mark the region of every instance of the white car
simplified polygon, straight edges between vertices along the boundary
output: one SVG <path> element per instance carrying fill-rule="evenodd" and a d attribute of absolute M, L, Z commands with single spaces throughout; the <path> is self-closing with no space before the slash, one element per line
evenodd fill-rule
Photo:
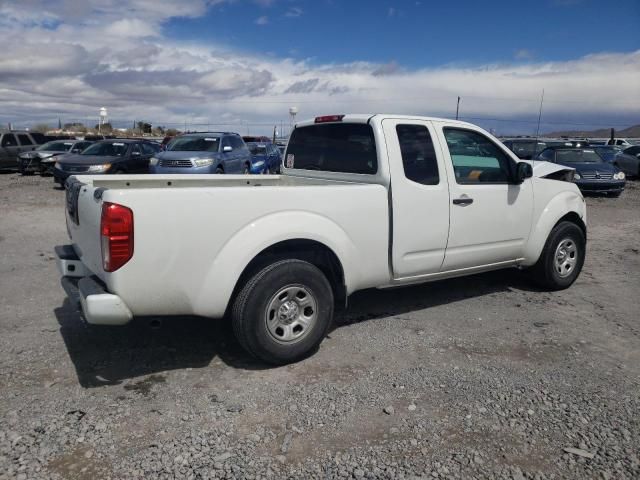
<path fill-rule="evenodd" d="M 579 275 L 586 255 L 586 211 L 583 197 L 571 180 L 572 169 L 543 162 L 522 162 L 497 139 L 473 124 L 436 118 L 377 114 L 373 115 L 330 115 L 297 124 L 291 135 L 283 160 L 282 175 L 251 176 L 233 175 L 125 175 L 72 177 L 67 185 L 67 225 L 72 244 L 56 247 L 59 268 L 65 277 L 76 277 L 82 309 L 88 323 L 118 325 L 127 323 L 135 316 L 164 315 L 196 315 L 214 318 L 229 317 L 239 341 L 247 351 L 266 362 L 281 364 L 300 360 L 320 344 L 331 325 L 335 303 L 362 289 L 396 287 L 511 267 L 528 269 L 541 286 L 555 290 L 569 287 Z"/>

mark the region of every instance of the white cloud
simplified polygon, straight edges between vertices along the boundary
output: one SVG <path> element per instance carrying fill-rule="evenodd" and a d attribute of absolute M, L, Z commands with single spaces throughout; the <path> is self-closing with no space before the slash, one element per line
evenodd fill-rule
<path fill-rule="evenodd" d="M 257 25 L 264 26 L 262 25 L 267 25 L 269 22 L 268 16 L 264 15 L 266 16 L 261 16 L 257 18 L 254 22 Z"/>
<path fill-rule="evenodd" d="M 286 17 L 295 18 L 295 17 L 299 17 L 303 15 L 303 9 L 299 7 L 293 7 L 289 8 L 285 14 Z"/>
<path fill-rule="evenodd" d="M 548 121 L 567 119 L 605 123 L 612 119 L 630 123 L 640 118 L 640 52 L 598 54 L 563 62 L 541 62 L 517 55 L 528 62 L 481 65 L 456 65 L 410 70 L 394 61 L 381 64 L 363 62 L 328 64 L 249 54 L 209 43 L 181 43 L 162 36 L 162 23 L 175 16 L 199 16 L 216 0 L 187 0 L 178 3 L 168 0 L 23 0 L 21 9 L 5 2 L 0 8 L 0 39 L 4 47 L 0 62 L 0 122 L 29 123 L 95 117 L 98 107 L 108 106 L 112 119 L 129 123 L 142 118 L 161 124 L 222 119 L 232 127 L 242 122 L 271 123 L 286 119 L 289 106 L 298 105 L 301 119 L 323 113 L 358 112 L 387 112 L 453 116 L 457 95 L 462 96 L 461 112 L 464 117 L 536 120 L 541 90 L 545 89 L 544 119 Z M 67 22 L 65 15 L 75 7 L 77 15 Z"/>

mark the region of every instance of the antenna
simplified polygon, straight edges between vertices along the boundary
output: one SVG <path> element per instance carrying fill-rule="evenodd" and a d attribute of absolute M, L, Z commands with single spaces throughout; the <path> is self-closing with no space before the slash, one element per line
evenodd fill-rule
<path fill-rule="evenodd" d="M 459 95 L 457 98 L 456 118 L 457 121 L 459 117 L 459 109 L 461 98 Z"/>
<path fill-rule="evenodd" d="M 534 150 L 534 154 L 532 157 L 533 162 L 535 162 L 535 157 L 537 154 L 538 143 L 540 127 L 543 108 L 544 95 L 545 91 L 543 87 L 542 92 L 540 104 L 538 121 L 536 131 Z"/>

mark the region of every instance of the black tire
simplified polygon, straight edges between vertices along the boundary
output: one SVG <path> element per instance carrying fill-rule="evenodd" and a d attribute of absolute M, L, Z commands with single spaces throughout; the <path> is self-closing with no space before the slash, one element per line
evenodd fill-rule
<path fill-rule="evenodd" d="M 250 174 L 250 167 L 247 163 L 247 165 L 245 165 L 242 173 L 246 175 Z"/>
<path fill-rule="evenodd" d="M 331 286 L 324 274 L 315 266 L 305 261 L 294 259 L 285 259 L 267 266 L 256 273 L 247 281 L 235 298 L 231 313 L 233 329 L 240 344 L 249 353 L 260 360 L 270 364 L 281 365 L 295 362 L 306 357 L 315 350 L 324 339 L 333 320 L 334 298 Z M 307 330 L 300 334 L 300 338 L 289 341 L 280 341 L 267 325 L 269 314 L 276 315 L 273 304 L 285 289 L 304 289 L 315 303 L 315 310 L 308 315 L 316 314 L 315 318 Z M 300 310 L 296 307 L 296 312 L 305 313 L 308 309 Z M 277 317 L 272 325 L 277 325 L 279 321 Z"/>
<path fill-rule="evenodd" d="M 572 285 L 579 275 L 584 264 L 586 248 L 586 239 L 583 231 L 579 226 L 572 222 L 566 221 L 562 221 L 552 229 L 546 242 L 538 261 L 531 269 L 533 280 L 541 287 L 548 290 L 562 290 L 567 288 Z M 575 261 L 570 270 L 561 275 L 560 270 L 565 270 L 566 265 L 562 265 L 558 266 L 556 253 L 561 243 L 565 242 L 564 245 L 573 245 L 575 249 Z M 566 253 L 570 249 L 564 249 Z M 569 257 L 574 258 L 569 253 Z"/>
<path fill-rule="evenodd" d="M 215 171 L 215 174 L 224 174 L 224 170 L 220 167 L 217 167 Z"/>

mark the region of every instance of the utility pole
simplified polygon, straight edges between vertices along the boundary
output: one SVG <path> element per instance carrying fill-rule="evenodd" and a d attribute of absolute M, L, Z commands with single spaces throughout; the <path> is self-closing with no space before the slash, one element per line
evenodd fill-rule
<path fill-rule="evenodd" d="M 457 121 L 459 117 L 459 109 L 461 98 L 459 95 L 457 98 L 456 118 Z"/>

